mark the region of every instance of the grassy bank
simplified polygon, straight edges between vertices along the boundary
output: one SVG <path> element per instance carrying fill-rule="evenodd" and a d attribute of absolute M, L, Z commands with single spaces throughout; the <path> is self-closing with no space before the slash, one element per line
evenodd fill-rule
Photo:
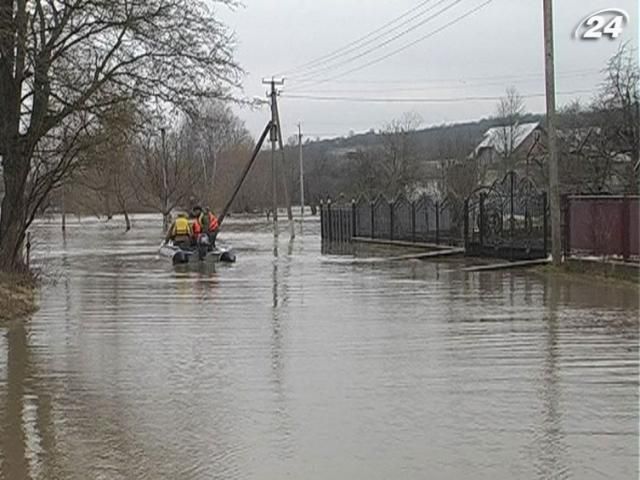
<path fill-rule="evenodd" d="M 562 275 L 569 276 L 591 282 L 595 280 L 628 287 L 638 287 L 639 283 L 638 268 L 626 267 L 609 263 L 601 262 L 586 262 L 569 260 L 560 267 L 555 267 L 550 265 L 538 267 L 538 271 L 542 273 L 552 273 L 558 275 Z"/>
<path fill-rule="evenodd" d="M 36 297 L 36 282 L 33 277 L 27 274 L 10 274 L 0 274 L 0 323 L 2 323 L 22 318 L 32 313 L 37 310 Z"/>

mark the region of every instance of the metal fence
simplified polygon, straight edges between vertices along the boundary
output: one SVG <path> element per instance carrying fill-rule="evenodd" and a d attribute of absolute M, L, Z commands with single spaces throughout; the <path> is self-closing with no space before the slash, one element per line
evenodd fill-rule
<path fill-rule="evenodd" d="M 576 255 L 617 256 L 627 260 L 632 259 L 638 261 L 640 257 L 639 221 L 640 215 L 640 196 L 568 196 L 563 198 L 564 224 L 564 246 L 565 256 Z"/>
<path fill-rule="evenodd" d="M 464 228 L 465 248 L 468 255 L 489 256 L 513 260 L 546 258 L 548 254 L 549 236 L 547 198 L 546 193 L 539 190 L 529 178 L 519 178 L 515 172 L 509 172 L 504 178 L 496 182 L 491 187 L 479 189 L 465 201 L 465 223 Z"/>
<path fill-rule="evenodd" d="M 460 223 L 455 221 L 460 215 L 455 215 L 451 202 L 440 202 L 427 196 L 411 201 L 402 195 L 393 200 L 389 200 L 383 196 L 370 200 L 364 197 L 354 200 L 348 205 L 334 205 L 331 200 L 321 202 L 321 234 L 323 240 L 331 242 L 350 242 L 355 238 L 372 239 L 392 241 L 403 241 L 416 243 L 459 244 L 462 240 L 462 229 Z"/>

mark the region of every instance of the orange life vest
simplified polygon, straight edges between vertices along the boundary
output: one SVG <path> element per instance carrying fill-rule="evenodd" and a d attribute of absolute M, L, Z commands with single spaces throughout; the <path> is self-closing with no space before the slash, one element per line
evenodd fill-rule
<path fill-rule="evenodd" d="M 219 223 L 217 217 L 211 212 L 209 212 L 209 232 L 213 232 L 217 231 L 219 227 Z"/>
<path fill-rule="evenodd" d="M 200 235 L 202 232 L 202 226 L 199 218 L 196 218 L 193 224 L 192 228 L 194 236 Z"/>

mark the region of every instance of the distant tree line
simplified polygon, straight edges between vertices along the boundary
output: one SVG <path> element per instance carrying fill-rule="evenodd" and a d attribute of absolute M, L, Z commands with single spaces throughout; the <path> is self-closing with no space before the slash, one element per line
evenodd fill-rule
<path fill-rule="evenodd" d="M 196 112 L 204 100 L 225 100 L 239 83 L 242 71 L 233 58 L 234 37 L 213 13 L 212 6 L 235 5 L 232 0 L 28 0 L 5 0 L 0 3 L 0 149 L 5 187 L 0 216 L 0 271 L 24 270 L 22 251 L 26 230 L 51 199 L 51 193 L 65 183 L 84 162 L 118 158 L 115 164 L 92 167 L 106 176 L 100 183 L 87 177 L 87 187 L 111 191 L 115 204 L 126 203 L 124 178 L 129 176 L 129 167 L 141 176 L 154 177 L 150 152 L 157 150 L 155 141 L 143 135 L 147 125 L 165 124 L 162 120 L 149 122 L 148 112 L 166 118 L 167 112 L 179 111 L 188 116 Z M 118 162 L 141 155 L 150 162 L 140 171 L 128 164 L 125 168 Z M 173 156 L 183 147 L 175 127 L 168 148 Z M 134 131 L 123 127 L 137 124 L 141 128 Z M 137 135 L 140 141 L 120 143 Z M 176 183 L 186 181 L 180 171 Z M 145 199 L 151 203 L 151 187 Z"/>

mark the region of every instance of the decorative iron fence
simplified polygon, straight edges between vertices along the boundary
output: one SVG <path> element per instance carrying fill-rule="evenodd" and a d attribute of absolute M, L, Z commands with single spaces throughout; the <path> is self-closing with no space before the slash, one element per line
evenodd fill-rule
<path fill-rule="evenodd" d="M 465 203 L 465 223 L 464 228 L 465 248 L 468 255 L 490 256 L 514 260 L 546 258 L 548 254 L 549 238 L 547 196 L 545 192 L 539 190 L 529 178 L 519 178 L 515 172 L 509 172 L 505 177 L 487 188 L 481 188 L 468 198 Z"/>
<path fill-rule="evenodd" d="M 564 248 L 565 256 L 578 255 L 617 256 L 626 260 L 635 259 L 636 261 L 640 259 L 639 221 L 640 217 L 640 196 L 568 196 L 563 198 L 564 224 Z"/>
<path fill-rule="evenodd" d="M 461 216 L 455 214 L 454 209 L 449 201 L 439 202 L 427 196 L 411 201 L 402 195 L 391 201 L 381 195 L 372 200 L 364 197 L 352 201 L 350 205 L 334 205 L 330 199 L 321 203 L 321 236 L 324 241 L 341 243 L 350 242 L 356 238 L 411 242 L 415 243 L 462 244 L 462 225 L 456 219 Z"/>

